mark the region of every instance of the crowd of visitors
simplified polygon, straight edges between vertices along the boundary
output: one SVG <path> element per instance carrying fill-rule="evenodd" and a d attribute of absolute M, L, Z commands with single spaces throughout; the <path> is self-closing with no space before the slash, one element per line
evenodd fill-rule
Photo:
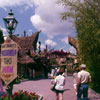
<path fill-rule="evenodd" d="M 88 86 L 91 81 L 91 78 L 90 73 L 85 70 L 86 69 L 86 65 L 85 64 L 81 64 L 80 66 L 76 68 L 74 73 L 73 74 L 73 86 L 75 90 L 76 98 L 76 100 L 82 100 L 82 96 L 83 96 L 83 100 L 88 100 Z M 56 100 L 63 100 L 63 95 L 65 82 L 67 81 L 66 78 L 67 75 L 66 75 L 64 70 L 59 69 L 55 68 L 54 71 L 53 70 L 51 76 L 53 79 L 51 81 L 52 85 L 53 83 L 51 90 L 55 92 L 56 94 Z"/>

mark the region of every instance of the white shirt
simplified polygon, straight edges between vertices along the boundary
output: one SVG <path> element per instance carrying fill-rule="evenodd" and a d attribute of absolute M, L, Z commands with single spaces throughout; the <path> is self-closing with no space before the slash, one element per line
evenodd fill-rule
<path fill-rule="evenodd" d="M 54 75 L 54 69 L 52 69 L 51 73 L 51 77 L 55 76 Z"/>
<path fill-rule="evenodd" d="M 76 84 L 77 84 L 78 74 L 76 71 L 74 74 L 73 72 L 73 83 Z"/>
<path fill-rule="evenodd" d="M 89 83 L 89 79 L 91 79 L 90 73 L 84 70 L 80 70 L 82 71 L 78 72 L 78 78 L 82 79 L 81 80 L 81 83 Z"/>
<path fill-rule="evenodd" d="M 65 77 L 61 75 L 58 75 L 55 80 L 56 84 L 55 89 L 60 90 L 64 90 Z"/>

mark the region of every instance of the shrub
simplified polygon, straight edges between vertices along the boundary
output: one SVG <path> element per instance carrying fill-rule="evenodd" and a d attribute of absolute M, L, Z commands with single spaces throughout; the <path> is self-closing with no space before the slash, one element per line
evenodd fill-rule
<path fill-rule="evenodd" d="M 38 100 L 40 96 L 35 93 L 36 92 L 32 93 L 33 92 L 30 93 L 26 91 L 20 90 L 19 91 L 14 93 L 11 98 L 8 94 L 7 96 L 7 94 L 3 96 L 0 100 Z"/>

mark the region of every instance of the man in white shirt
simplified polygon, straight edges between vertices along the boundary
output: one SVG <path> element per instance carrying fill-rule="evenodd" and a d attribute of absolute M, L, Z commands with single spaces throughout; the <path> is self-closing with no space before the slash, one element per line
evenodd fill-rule
<path fill-rule="evenodd" d="M 85 71 L 86 67 L 86 65 L 85 64 L 81 64 L 80 67 L 81 71 L 79 72 L 78 73 L 77 87 L 77 94 L 78 92 L 77 96 L 77 100 L 82 100 L 81 97 L 83 94 L 83 100 L 88 100 L 88 85 L 91 81 L 91 77 L 89 72 Z"/>

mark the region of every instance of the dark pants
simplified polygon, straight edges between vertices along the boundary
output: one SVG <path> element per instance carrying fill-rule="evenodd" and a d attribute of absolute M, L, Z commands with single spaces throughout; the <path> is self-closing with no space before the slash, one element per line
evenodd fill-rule
<path fill-rule="evenodd" d="M 83 94 L 83 100 L 88 100 L 88 84 L 80 84 L 79 88 L 78 89 L 77 100 L 82 100 L 81 97 Z"/>

